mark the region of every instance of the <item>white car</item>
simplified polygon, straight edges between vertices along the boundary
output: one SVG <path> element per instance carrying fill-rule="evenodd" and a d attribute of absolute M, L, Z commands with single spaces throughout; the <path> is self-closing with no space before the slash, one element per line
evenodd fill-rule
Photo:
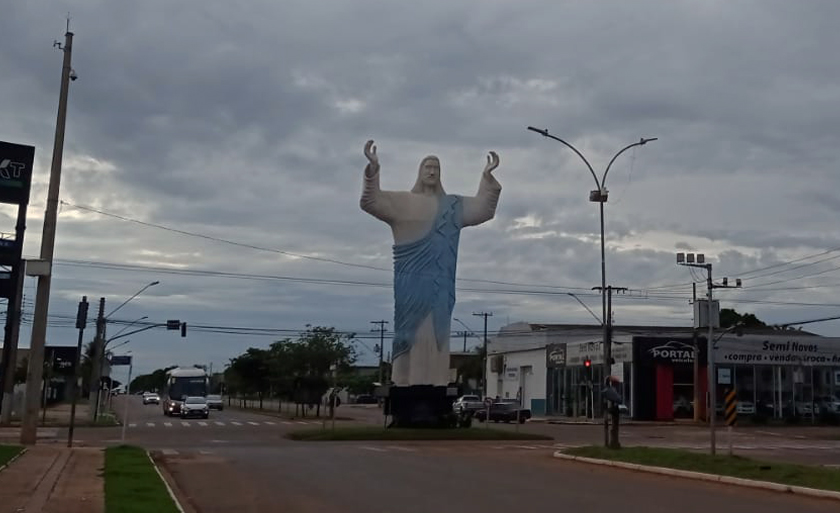
<path fill-rule="evenodd" d="M 160 405 L 160 396 L 156 393 L 144 393 L 143 396 L 143 405 L 153 404 Z"/>

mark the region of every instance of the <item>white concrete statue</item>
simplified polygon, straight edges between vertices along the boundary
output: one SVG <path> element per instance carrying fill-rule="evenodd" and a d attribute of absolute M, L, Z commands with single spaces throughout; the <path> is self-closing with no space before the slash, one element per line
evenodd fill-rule
<path fill-rule="evenodd" d="M 364 186 L 360 204 L 363 210 L 390 225 L 394 239 L 394 288 L 395 306 L 392 379 L 395 385 L 446 385 L 450 382 L 449 363 L 449 341 L 451 316 L 455 301 L 455 281 L 459 235 L 462 227 L 480 224 L 494 217 L 502 187 L 491 173 L 500 165 L 496 152 L 489 153 L 476 196 L 466 197 L 445 194 L 440 181 L 440 162 L 436 156 L 428 156 L 421 161 L 416 183 L 411 191 L 381 191 L 379 183 L 380 166 L 373 141 L 367 141 L 364 152 L 369 162 L 364 172 Z"/>

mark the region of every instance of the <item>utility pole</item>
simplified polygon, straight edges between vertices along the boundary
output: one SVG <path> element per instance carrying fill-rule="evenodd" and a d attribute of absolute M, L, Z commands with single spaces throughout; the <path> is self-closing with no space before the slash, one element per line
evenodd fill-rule
<path fill-rule="evenodd" d="M 8 305 L 3 354 L 2 401 L 0 408 L 0 425 L 8 425 L 11 421 L 14 391 L 14 378 L 16 370 L 17 350 L 19 336 L 25 268 L 25 262 L 21 261 L 15 272 L 13 284 L 16 290 L 14 300 Z M 22 240 L 23 227 L 18 227 L 18 240 Z M 19 214 L 19 223 L 21 218 Z"/>
<path fill-rule="evenodd" d="M 493 312 L 481 312 L 479 313 L 474 313 L 471 315 L 483 317 L 484 319 L 483 356 L 482 376 L 483 388 L 483 395 L 486 399 L 488 392 L 487 373 L 488 351 L 487 326 L 487 318 L 493 316 Z"/>
<path fill-rule="evenodd" d="M 716 453 L 716 394 L 717 390 L 714 355 L 714 313 L 713 288 L 741 288 L 741 280 L 737 278 L 735 286 L 729 286 L 727 278 L 723 278 L 723 283 L 719 285 L 713 282 L 712 263 L 705 263 L 705 254 L 683 253 L 677 253 L 677 264 L 689 267 L 704 268 L 707 272 L 707 326 L 708 330 L 707 341 L 707 416 L 709 420 L 710 438 L 710 453 L 713 457 Z M 694 325 L 698 325 L 697 318 Z"/>
<path fill-rule="evenodd" d="M 693 418 L 694 422 L 699 422 L 701 418 L 700 411 L 700 406 L 702 402 L 699 385 L 700 375 L 698 332 L 696 326 L 692 331 L 693 344 L 694 350 L 693 374 L 694 390 L 694 401 Z M 695 305 L 697 300 L 697 282 L 692 282 L 692 305 Z"/>
<path fill-rule="evenodd" d="M 607 306 L 605 310 L 606 314 L 604 325 L 604 349 L 603 378 L 605 386 L 610 386 L 609 377 L 611 375 L 612 355 L 612 305 L 611 301 L 613 292 L 627 292 L 627 287 L 620 287 L 608 286 L 604 288 L 595 286 L 592 290 L 599 290 L 607 299 Z M 613 448 L 620 448 L 619 435 L 619 418 L 617 408 L 611 413 L 606 397 L 602 393 L 602 398 L 601 403 L 604 410 L 604 442 L 606 447 Z M 612 429 L 610 429 L 610 423 L 612 423 Z"/>
<path fill-rule="evenodd" d="M 105 309 L 105 297 L 100 298 L 98 314 L 96 322 L 96 334 L 92 345 L 91 366 L 91 373 L 89 391 L 89 420 L 92 422 L 96 420 L 98 406 L 99 392 L 101 385 L 101 361 L 103 357 L 106 321 L 104 313 Z"/>
<path fill-rule="evenodd" d="M 463 352 L 466 353 L 467 349 L 467 340 L 468 332 L 464 331 L 460 332 L 463 336 Z"/>
<path fill-rule="evenodd" d="M 380 331 L 379 356 L 379 383 L 384 384 L 383 380 L 384 372 L 383 365 L 384 367 L 384 340 L 385 326 L 389 322 L 385 320 L 381 320 L 379 321 L 371 321 L 372 325 L 373 324 L 379 325 L 379 329 L 374 331 Z"/>
<path fill-rule="evenodd" d="M 44 353 L 51 282 L 51 273 L 54 251 L 59 194 L 69 86 L 71 74 L 75 80 L 75 75 L 72 71 L 71 62 L 73 33 L 69 31 L 69 17 L 64 46 L 55 41 L 54 46 L 64 51 L 63 59 L 59 103 L 47 200 L 42 234 L 40 259 L 47 267 L 46 271 L 38 276 L 29 357 L 29 362 L 26 385 L 25 406 L 20 437 L 21 444 L 34 445 L 37 440 L 37 420 L 40 398 L 39 388 L 43 371 Z"/>

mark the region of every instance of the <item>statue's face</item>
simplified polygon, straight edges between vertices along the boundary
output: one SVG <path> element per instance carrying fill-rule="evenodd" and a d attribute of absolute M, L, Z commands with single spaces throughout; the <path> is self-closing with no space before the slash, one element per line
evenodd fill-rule
<path fill-rule="evenodd" d="M 424 163 L 421 172 L 421 180 L 424 186 L 435 187 L 440 181 L 440 165 L 438 159 L 427 159 Z"/>

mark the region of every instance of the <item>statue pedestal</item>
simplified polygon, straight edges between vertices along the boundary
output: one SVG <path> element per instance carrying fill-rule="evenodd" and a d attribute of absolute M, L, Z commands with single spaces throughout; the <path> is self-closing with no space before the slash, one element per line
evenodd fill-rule
<path fill-rule="evenodd" d="M 392 421 L 389 427 L 408 428 L 426 427 L 435 428 L 446 428 L 455 427 L 457 423 L 457 417 L 453 411 L 452 405 L 458 394 L 458 387 L 453 387 L 429 385 L 413 385 L 411 386 L 393 386 L 389 388 L 385 399 L 384 414 L 392 416 Z"/>

